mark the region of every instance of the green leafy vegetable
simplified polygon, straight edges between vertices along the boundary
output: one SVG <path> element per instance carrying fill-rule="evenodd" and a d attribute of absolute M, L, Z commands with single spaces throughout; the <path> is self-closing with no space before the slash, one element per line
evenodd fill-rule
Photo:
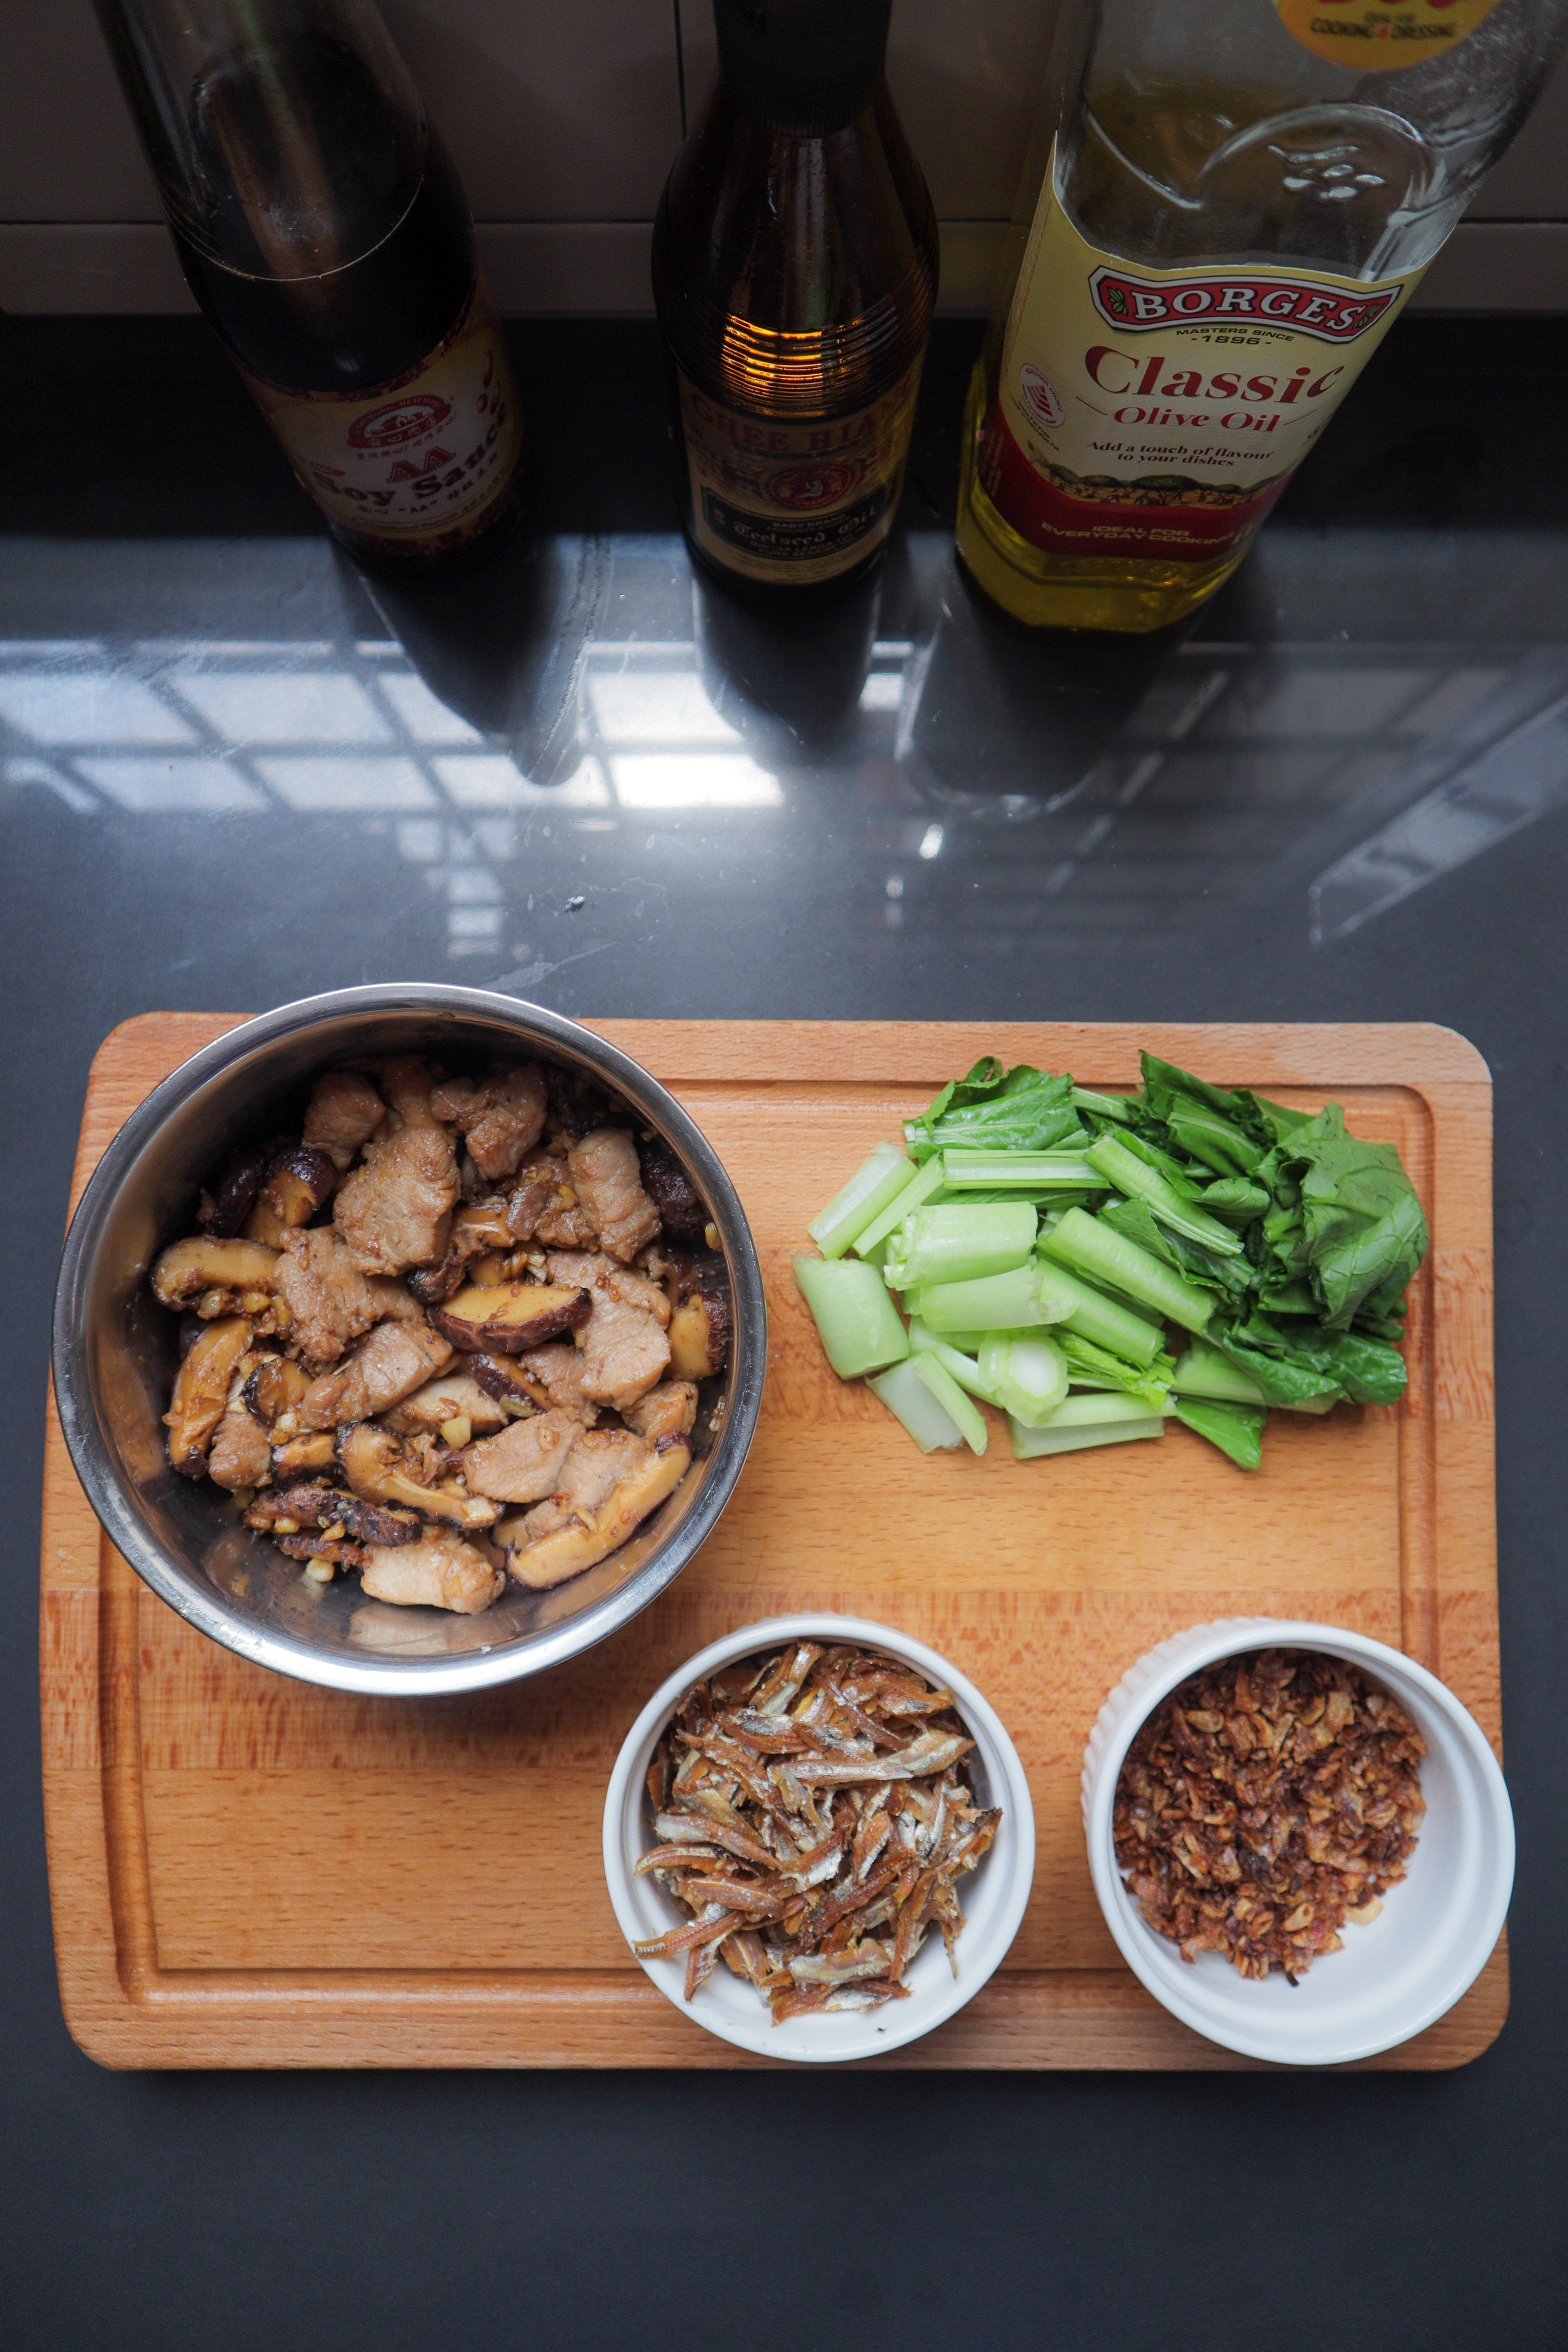
<path fill-rule="evenodd" d="M 1268 1408 L 1321 1414 L 1342 1400 L 1389 1405 L 1403 1394 L 1405 1292 L 1429 1243 L 1426 1216 L 1395 1150 L 1350 1135 L 1337 1103 L 1312 1114 L 1207 1080 L 1145 1054 L 1141 1090 L 1124 1097 L 1078 1087 L 1070 1078 L 984 1057 L 904 1128 L 914 1165 L 884 1143 L 811 1226 L 827 1259 L 797 1261 L 797 1272 L 837 1368 L 861 1360 L 882 1372 L 876 1388 L 924 1445 L 984 1443 L 985 1425 L 973 1398 L 1006 1409 L 1021 1458 L 1161 1433 L 1171 1414 L 1245 1468 L 1257 1468 Z M 1167 1324 L 1189 1335 L 1179 1362 L 1163 1350 Z M 908 1334 L 886 1294 L 892 1289 L 913 1318 Z M 872 1316 L 871 1283 L 890 1323 Z M 846 1271 L 859 1278 L 855 1290 L 832 1282 Z"/>
<path fill-rule="evenodd" d="M 905 1139 L 912 1157 L 922 1161 L 949 1144 L 991 1149 L 1047 1150 L 1080 1127 L 1071 1083 L 1022 1064 L 1006 1069 L 994 1056 L 978 1061 L 964 1078 L 946 1085 L 921 1117 L 905 1123 Z"/>
<path fill-rule="evenodd" d="M 1261 1408 L 1193 1397 L 1177 1397 L 1173 1408 L 1174 1417 L 1218 1447 L 1243 1469 L 1258 1469 L 1266 1413 Z"/>

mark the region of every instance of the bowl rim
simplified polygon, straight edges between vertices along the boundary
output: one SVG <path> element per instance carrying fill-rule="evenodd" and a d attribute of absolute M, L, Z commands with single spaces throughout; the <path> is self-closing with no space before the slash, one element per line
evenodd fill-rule
<path fill-rule="evenodd" d="M 767 1356 L 767 1319 L 761 1264 L 747 1217 L 728 1173 L 697 1123 L 654 1076 L 618 1046 L 565 1015 L 510 994 L 438 982 L 375 982 L 294 1000 L 242 1022 L 177 1066 L 133 1109 L 107 1146 L 71 1216 L 56 1286 L 52 1323 L 52 1366 L 56 1409 L 76 1475 L 108 1538 L 148 1586 L 198 1631 L 248 1661 L 319 1685 L 371 1696 L 436 1696 L 489 1687 L 544 1670 L 588 1649 L 629 1622 L 674 1580 L 713 1530 L 743 1468 L 760 1413 Z M 249 1055 L 330 1021 L 362 1014 L 483 1022 L 514 1031 L 521 1045 L 551 1050 L 605 1076 L 671 1142 L 702 1190 L 720 1234 L 734 1298 L 735 1367 L 732 1394 L 707 1476 L 677 1527 L 640 1569 L 583 1621 L 454 1658 L 358 1659 L 316 1649 L 309 1643 L 240 1617 L 146 1534 L 94 1403 L 83 1304 L 97 1247 L 121 1187 L 168 1116 Z"/>
<path fill-rule="evenodd" d="M 960 1938 L 961 1976 L 943 1975 L 936 1994 L 867 2015 L 860 2042 L 817 2049 L 781 2047 L 766 2005 L 758 1998 L 756 2022 L 742 2024 L 700 2002 L 685 2002 L 678 1963 L 637 1958 L 644 1972 L 683 2018 L 738 2048 L 787 2063 L 844 2063 L 886 2054 L 934 2031 L 966 2006 L 997 1969 L 1014 1942 L 1033 1890 L 1037 1833 L 1027 1778 L 1016 1745 L 993 1706 L 957 1666 L 919 1638 L 889 1625 L 830 1611 L 806 1611 L 752 1622 L 714 1639 L 666 1677 L 642 1707 L 621 1745 L 606 1787 L 603 1821 L 603 1859 L 609 1899 L 630 1951 L 642 1927 L 629 1903 L 630 1876 L 622 1859 L 621 1833 L 629 1802 L 640 1794 L 647 1754 L 679 1701 L 693 1685 L 718 1667 L 755 1650 L 821 1636 L 853 1640 L 901 1659 L 954 1695 L 966 1725 L 994 1760 L 1004 1815 L 998 1840 L 981 1867 L 1011 1857 L 1011 1888 L 984 1944 L 964 1967 Z M 879 2029 L 870 2022 L 872 2014 L 886 2021 Z"/>
<path fill-rule="evenodd" d="M 1485 1733 L 1458 1696 L 1426 1666 L 1374 1637 L 1314 1621 L 1259 1617 L 1219 1621 L 1179 1630 L 1143 1654 L 1108 1694 L 1085 1748 L 1081 1778 L 1081 1800 L 1089 1862 L 1100 1908 L 1125 1961 L 1165 2011 L 1206 2040 L 1248 2057 L 1289 2067 L 1342 2066 L 1402 2045 L 1446 2015 L 1477 1979 L 1496 1945 L 1508 1914 L 1516 1859 L 1516 1832 L 1505 1777 Z M 1153 1710 L 1189 1675 L 1228 1656 L 1275 1647 L 1321 1650 L 1367 1668 L 1404 1699 L 1403 1682 L 1440 1724 L 1474 1774 L 1491 1850 L 1484 1871 L 1485 1898 L 1469 1916 L 1452 1964 L 1436 1990 L 1393 2032 L 1352 2035 L 1301 2058 L 1281 2046 L 1282 2033 L 1262 2012 L 1255 2028 L 1238 2015 L 1235 2027 L 1221 2032 L 1211 2011 L 1187 2003 L 1152 1967 L 1143 1944 L 1150 1934 L 1122 1883 L 1114 1857 L 1111 1826 L 1115 1790 L 1129 1747 Z"/>

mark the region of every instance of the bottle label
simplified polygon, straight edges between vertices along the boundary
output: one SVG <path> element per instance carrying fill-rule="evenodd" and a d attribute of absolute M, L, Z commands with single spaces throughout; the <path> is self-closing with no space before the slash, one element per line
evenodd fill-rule
<path fill-rule="evenodd" d="M 863 562 L 889 535 L 897 504 L 911 428 L 921 371 L 919 360 L 885 395 L 853 414 L 827 420 L 760 418 L 729 407 L 699 389 L 683 371 L 678 371 L 681 419 L 690 486 L 693 534 L 700 547 L 721 566 L 755 581 L 805 585 L 832 579 Z"/>
<path fill-rule="evenodd" d="M 1054 149 L 1008 318 L 996 389 L 979 434 L 979 480 L 1005 520 L 1025 539 L 1051 554 L 1211 561 L 1235 550 L 1255 530 L 1419 280 L 1420 270 L 1369 284 L 1312 271 L 1226 264 L 1162 272 L 1131 268 L 1086 242 L 1057 198 Z"/>
<path fill-rule="evenodd" d="M 512 478 L 522 446 L 521 412 L 504 341 L 481 278 L 452 333 L 416 368 L 367 394 L 291 393 L 240 369 L 299 478 L 337 526 L 351 533 L 429 552 L 447 551 L 478 535 Z"/>
<path fill-rule="evenodd" d="M 1324 4 L 1324 0 L 1274 0 L 1282 23 L 1296 40 L 1316 56 L 1360 72 L 1405 68 L 1460 44 L 1500 4 L 1500 0 L 1351 0 L 1343 6 Z"/>

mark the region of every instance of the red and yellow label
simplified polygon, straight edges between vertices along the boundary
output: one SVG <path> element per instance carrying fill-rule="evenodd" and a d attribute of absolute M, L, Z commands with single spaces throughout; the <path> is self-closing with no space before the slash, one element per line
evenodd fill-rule
<path fill-rule="evenodd" d="M 1275 0 L 1279 15 L 1287 30 L 1308 50 L 1329 61 L 1361 73 L 1405 68 L 1458 46 L 1489 15 L 1500 0 L 1351 0 L 1344 7 L 1323 4 L 1324 0 Z"/>
<path fill-rule="evenodd" d="M 370 394 L 290 393 L 241 371 L 300 479 L 336 525 L 355 536 L 434 552 L 458 547 L 481 531 L 510 486 L 523 447 L 521 412 L 505 342 L 481 279 L 450 336 L 418 366 Z"/>
<path fill-rule="evenodd" d="M 921 375 L 919 361 L 880 399 L 849 415 L 826 420 L 760 418 L 731 408 L 700 390 L 682 371 L 679 373 L 680 411 L 690 488 L 693 534 L 699 546 L 717 563 L 749 579 L 804 586 L 829 580 L 861 563 L 888 536 L 897 507 Z"/>
<path fill-rule="evenodd" d="M 1158 271 L 1137 268 L 1090 246 L 1057 198 L 1053 155 L 1015 290 L 994 398 L 981 425 L 977 456 L 981 485 L 1004 520 L 1032 544 L 1053 554 L 1208 561 L 1235 550 L 1256 530 L 1397 314 L 1421 273 L 1366 284 L 1308 270 L 1225 265 Z"/>

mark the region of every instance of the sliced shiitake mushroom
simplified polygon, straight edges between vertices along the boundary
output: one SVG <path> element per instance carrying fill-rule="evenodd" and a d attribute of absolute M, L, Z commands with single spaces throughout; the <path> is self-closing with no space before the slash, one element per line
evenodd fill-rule
<path fill-rule="evenodd" d="M 687 1171 L 662 1138 L 655 1137 L 639 1141 L 637 1148 L 642 1186 L 657 1210 L 665 1233 L 669 1235 L 701 1236 L 708 1221 L 708 1208 Z"/>
<path fill-rule="evenodd" d="M 468 1351 L 481 1350 L 515 1354 L 569 1335 L 587 1321 L 594 1305 L 589 1290 L 581 1287 L 508 1282 L 497 1285 L 469 1286 L 458 1292 L 445 1306 L 431 1309 L 430 1321 L 455 1347 Z"/>
<path fill-rule="evenodd" d="M 467 1355 L 466 1366 L 484 1392 L 503 1404 L 518 1408 L 531 1406 L 546 1407 L 551 1401 L 545 1385 L 529 1367 L 507 1355 L 476 1352 Z"/>
<path fill-rule="evenodd" d="M 278 1250 L 241 1239 L 219 1239 L 198 1234 L 174 1244 L 162 1254 L 152 1272 L 152 1286 L 161 1304 L 174 1309 L 193 1306 L 205 1319 L 269 1303 L 276 1286 Z"/>
<path fill-rule="evenodd" d="M 205 1232 L 216 1238 L 227 1238 L 238 1233 L 252 1210 L 267 1170 L 269 1154 L 268 1146 L 258 1145 L 242 1148 L 230 1155 L 215 1181 L 210 1195 L 205 1193 L 197 1222 Z"/>
<path fill-rule="evenodd" d="M 250 1342 L 251 1326 L 247 1318 L 237 1316 L 211 1321 L 186 1353 L 176 1376 L 169 1411 L 163 1417 L 169 1432 L 170 1460 L 181 1475 L 199 1479 L 205 1473 L 212 1440 L 227 1405 L 231 1382 Z"/>
<path fill-rule="evenodd" d="M 372 1501 L 342 1488 L 320 1483 L 308 1483 L 258 1496 L 245 1515 L 247 1525 L 260 1531 L 276 1532 L 279 1522 L 292 1523 L 294 1528 L 329 1528 L 341 1523 L 350 1535 L 362 1542 L 395 1546 L 416 1541 L 424 1532 L 424 1522 L 416 1513 Z"/>
<path fill-rule="evenodd" d="M 598 1508 L 579 1512 L 568 1525 L 532 1542 L 512 1542 L 507 1549 L 508 1569 L 514 1580 L 535 1590 L 549 1587 L 582 1573 L 623 1544 L 645 1517 L 677 1487 L 690 1464 L 690 1451 L 683 1439 L 667 1437 L 657 1440 L 652 1454 L 614 1488 Z M 520 1517 L 502 1522 L 497 1539 L 505 1542 L 510 1529 L 522 1530 Z"/>
<path fill-rule="evenodd" d="M 311 1383 L 310 1374 L 295 1360 L 275 1354 L 264 1354 L 247 1379 L 243 1394 L 247 1412 L 272 1430 L 285 1412 L 296 1410 Z"/>
<path fill-rule="evenodd" d="M 671 1373 L 681 1380 L 700 1380 L 720 1371 L 727 1359 L 730 1341 L 730 1318 L 728 1302 L 722 1291 L 706 1288 L 687 1299 L 671 1316 L 668 1331 Z"/>
<path fill-rule="evenodd" d="M 424 1485 L 410 1474 L 402 1439 L 373 1423 L 362 1422 L 338 1433 L 337 1459 L 350 1487 L 368 1500 L 400 1506 L 465 1529 L 486 1528 L 499 1517 L 499 1506 L 452 1487 Z"/>
<path fill-rule="evenodd" d="M 284 1151 L 272 1160 L 243 1229 L 245 1239 L 275 1248 L 279 1247 L 284 1233 L 308 1224 L 332 1192 L 338 1171 L 327 1151 L 300 1145 Z"/>
<path fill-rule="evenodd" d="M 272 1454 L 272 1473 L 275 1483 L 285 1483 L 291 1478 L 312 1475 L 332 1468 L 336 1463 L 335 1431 L 330 1430 L 294 1436 L 274 1446 Z"/>

